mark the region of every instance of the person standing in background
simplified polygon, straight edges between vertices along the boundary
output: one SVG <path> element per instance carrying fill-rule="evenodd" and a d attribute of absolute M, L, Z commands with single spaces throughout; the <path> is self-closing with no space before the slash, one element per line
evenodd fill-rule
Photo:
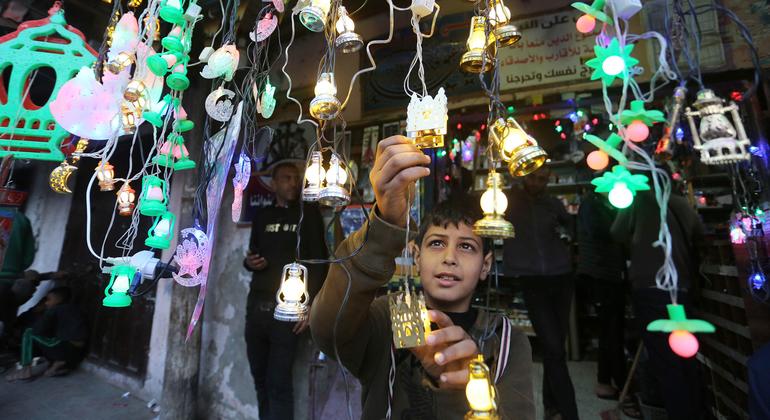
<path fill-rule="evenodd" d="M 594 391 L 597 397 L 603 399 L 618 399 L 619 393 L 626 381 L 627 373 L 624 346 L 624 326 L 626 295 L 626 284 L 625 280 L 626 258 L 621 244 L 615 243 L 610 231 L 617 212 L 605 197 L 590 190 L 581 197 L 577 226 L 579 258 L 577 272 L 593 292 L 593 297 L 598 304 L 599 342 L 597 370 L 597 384 Z"/>
<path fill-rule="evenodd" d="M 544 166 L 523 178 L 523 188 L 513 190 L 510 194 L 507 217 L 513 224 L 517 236 L 504 242 L 504 276 L 518 279 L 523 288 L 525 304 L 536 335 L 542 346 L 544 371 L 543 382 L 543 400 L 547 419 L 554 418 L 573 420 L 578 418 L 574 389 L 566 363 L 565 342 L 569 326 L 569 316 L 574 288 L 573 270 L 568 243 L 571 220 L 562 203 L 557 199 L 547 194 L 546 189 L 550 175 L 550 168 Z"/>
<path fill-rule="evenodd" d="M 659 206 L 652 191 L 642 191 L 635 197 L 633 205 L 620 211 L 610 230 L 616 241 L 628 247 L 630 256 L 629 277 L 631 284 L 635 316 L 648 357 L 646 372 L 651 381 L 650 389 L 642 391 L 643 403 L 656 406 L 664 405 L 670 419 L 701 419 L 705 414 L 703 407 L 702 384 L 698 370 L 698 361 L 694 358 L 685 359 L 672 352 L 668 344 L 668 335 L 655 332 L 648 332 L 645 327 L 654 320 L 668 317 L 666 305 L 672 303 L 669 292 L 656 288 L 656 274 L 664 262 L 663 248 L 652 246 L 657 241 L 660 227 Z M 698 264 L 697 244 L 702 238 L 703 229 L 699 217 L 684 197 L 672 193 L 668 202 L 667 221 L 671 237 L 672 257 L 678 276 L 678 303 L 684 305 L 686 313 L 691 313 L 689 291 L 696 283 Z"/>
<path fill-rule="evenodd" d="M 273 315 L 276 304 L 276 294 L 279 289 L 284 265 L 294 262 L 297 255 L 297 229 L 301 229 L 300 259 L 326 259 L 328 255 L 324 239 L 323 221 L 318 207 L 304 203 L 303 218 L 300 227 L 300 198 L 303 175 L 294 163 L 283 161 L 274 165 L 271 173 L 275 199 L 275 204 L 258 210 L 253 219 L 248 251 L 243 266 L 253 273 L 247 300 L 245 334 L 247 355 L 257 394 L 260 420 L 293 420 L 293 389 L 292 368 L 300 335 L 308 328 L 309 320 L 294 323 L 275 320 Z M 309 279 L 307 286 L 311 301 L 321 287 L 326 274 L 326 265 L 308 265 Z"/>

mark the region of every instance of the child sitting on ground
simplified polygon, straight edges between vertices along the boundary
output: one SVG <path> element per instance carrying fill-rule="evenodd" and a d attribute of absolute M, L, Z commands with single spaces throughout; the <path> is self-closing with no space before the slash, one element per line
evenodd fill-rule
<path fill-rule="evenodd" d="M 492 372 L 491 378 L 497 390 L 498 413 L 502 419 L 534 419 L 531 349 L 526 334 L 512 327 L 505 317 L 469 307 L 476 286 L 487 278 L 493 260 L 492 251 L 485 248 L 483 239 L 472 232 L 472 226 L 481 216 L 474 203 L 440 203 L 424 219 L 415 241 L 414 251 L 430 319 L 438 328 L 427 334 L 426 345 L 410 349 L 394 350 L 387 297 L 374 298 L 376 293 L 391 277 L 395 269 L 394 260 L 403 249 L 410 187 L 415 181 L 428 175 L 430 160 L 405 137 L 393 136 L 380 142 L 370 177 L 377 203 L 367 226 L 354 233 L 339 246 L 337 257 L 350 255 L 367 241 L 357 254 L 343 263 L 345 267 L 332 265 L 323 288 L 314 300 L 310 318 L 313 337 L 325 353 L 334 356 L 335 322 L 348 287 L 347 269 L 351 277 L 349 295 L 336 327 L 336 349 L 343 365 L 360 380 L 363 390 L 362 419 L 461 419 L 469 409 L 464 390 L 469 378 L 469 361 L 481 353 Z"/>
<path fill-rule="evenodd" d="M 10 381 L 32 378 L 35 373 L 32 368 L 33 354 L 39 354 L 50 362 L 48 369 L 44 372 L 44 376 L 57 376 L 65 374 L 76 367 L 85 355 L 85 346 L 88 336 L 88 332 L 85 321 L 78 307 L 71 302 L 71 292 L 69 287 L 57 287 L 48 292 L 45 298 L 45 312 L 32 328 L 25 329 L 22 339 L 21 361 L 16 371 L 9 374 L 6 378 Z"/>

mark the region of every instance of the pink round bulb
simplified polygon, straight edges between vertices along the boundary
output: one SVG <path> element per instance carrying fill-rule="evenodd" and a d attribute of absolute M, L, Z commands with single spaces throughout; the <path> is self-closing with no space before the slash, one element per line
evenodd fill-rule
<path fill-rule="evenodd" d="M 628 139 L 634 142 L 641 142 L 647 139 L 649 135 L 649 129 L 646 124 L 639 120 L 636 120 L 626 127 L 626 135 Z"/>
<path fill-rule="evenodd" d="M 697 354 L 699 348 L 699 344 L 696 337 L 690 332 L 682 330 L 678 330 L 671 333 L 668 340 L 671 348 L 674 353 L 684 358 L 689 358 Z"/>
<path fill-rule="evenodd" d="M 585 13 L 584 15 L 579 18 L 576 23 L 576 27 L 579 32 L 584 33 L 590 33 L 595 29 L 596 21 L 594 17 Z"/>
<path fill-rule="evenodd" d="M 596 170 L 601 170 L 607 167 L 609 163 L 609 156 L 604 152 L 600 150 L 595 150 L 588 155 L 586 160 L 587 164 L 591 169 Z"/>

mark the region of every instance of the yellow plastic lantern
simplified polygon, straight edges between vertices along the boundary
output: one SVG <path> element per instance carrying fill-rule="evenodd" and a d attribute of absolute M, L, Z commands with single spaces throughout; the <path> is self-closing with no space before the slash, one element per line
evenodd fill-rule
<path fill-rule="evenodd" d="M 490 381 L 490 370 L 484 362 L 483 356 L 479 354 L 476 359 L 472 360 L 469 365 L 469 380 L 466 386 L 466 396 L 471 410 L 465 416 L 465 420 L 500 420 L 496 410 L 495 395 L 495 391 Z"/>

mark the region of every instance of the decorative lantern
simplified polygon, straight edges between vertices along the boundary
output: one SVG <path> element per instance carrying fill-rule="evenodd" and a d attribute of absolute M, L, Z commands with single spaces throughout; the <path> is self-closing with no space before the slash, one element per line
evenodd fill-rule
<path fill-rule="evenodd" d="M 655 123 L 665 121 L 664 115 L 661 111 L 655 110 L 645 110 L 644 101 L 640 100 L 635 100 L 631 102 L 630 109 L 622 111 L 620 119 L 621 123 L 625 125 L 625 134 L 628 139 L 634 142 L 643 142 L 649 135 L 649 127 Z"/>
<path fill-rule="evenodd" d="M 172 73 L 166 79 L 166 84 L 170 89 L 178 91 L 184 91 L 189 87 L 190 83 L 189 79 L 186 75 L 187 73 L 186 62 L 186 58 L 183 63 L 179 63 L 173 67 Z"/>
<path fill-rule="evenodd" d="M 470 33 L 466 43 L 467 47 L 467 51 L 463 55 L 460 62 L 460 66 L 463 71 L 470 73 L 482 73 L 488 71 L 492 68 L 492 62 L 491 58 L 487 53 L 485 49 L 487 45 L 487 40 L 485 32 L 485 27 L 486 21 L 484 16 L 474 16 L 471 22 Z"/>
<path fill-rule="evenodd" d="M 189 153 L 184 144 L 184 138 L 178 133 L 172 132 L 160 148 L 158 155 L 154 157 L 152 161 L 157 165 L 172 168 L 179 171 L 184 170 L 196 168 L 195 162 L 189 158 Z"/>
<path fill-rule="evenodd" d="M 343 53 L 353 53 L 361 49 L 364 45 L 362 37 L 358 34 L 354 32 L 355 28 L 355 24 L 348 14 L 346 8 L 343 6 L 339 6 L 337 14 L 338 14 L 338 19 L 335 25 L 338 35 L 335 41 L 335 47 L 342 50 Z"/>
<path fill-rule="evenodd" d="M 270 82 L 268 77 L 266 81 L 264 89 L 261 94 L 258 104 L 258 108 L 261 115 L 265 118 L 269 118 L 273 115 L 275 108 L 276 104 L 276 100 L 274 96 L 276 89 Z"/>
<path fill-rule="evenodd" d="M 543 165 L 547 157 L 547 153 L 540 147 L 536 141 L 523 130 L 513 118 L 509 117 L 506 119 L 499 118 L 492 126 L 490 132 L 490 143 L 497 145 L 503 159 L 509 163 L 509 171 L 514 176 L 524 176 L 533 172 Z"/>
<path fill-rule="evenodd" d="M 114 191 L 114 167 L 108 162 L 102 161 L 95 169 L 100 189 L 100 191 Z"/>
<path fill-rule="evenodd" d="M 493 26 L 492 36 L 489 40 L 489 46 L 495 45 L 495 40 L 500 46 L 505 47 L 513 45 L 521 39 L 521 34 L 518 29 L 514 25 L 510 23 L 511 14 L 510 10 L 503 2 L 503 0 L 492 0 L 488 14 L 489 23 Z"/>
<path fill-rule="evenodd" d="M 651 322 L 647 327 L 647 331 L 654 332 L 663 332 L 670 333 L 669 338 L 669 344 L 672 350 L 678 355 L 685 358 L 693 357 L 698 351 L 699 345 L 697 340 L 692 333 L 711 333 L 715 332 L 715 327 L 707 321 L 695 319 L 687 319 L 683 305 L 676 304 L 668 304 L 667 308 L 669 319 L 661 319 Z"/>
<path fill-rule="evenodd" d="M 685 113 L 690 127 L 695 149 L 701 151 L 701 161 L 708 165 L 716 165 L 729 164 L 749 160 L 751 156 L 747 149 L 750 145 L 750 141 L 747 136 L 738 112 L 738 107 L 732 100 L 728 106 L 724 106 L 724 100 L 716 96 L 712 90 L 705 89 L 698 92 L 696 100 L 693 104 L 697 111 L 692 111 L 688 106 Z M 696 126 L 694 116 L 700 119 L 699 130 Z M 729 112 L 732 118 L 732 124 L 725 114 Z"/>
<path fill-rule="evenodd" d="M 579 32 L 584 33 L 591 33 L 595 29 L 596 21 L 597 19 L 607 24 L 612 24 L 612 21 L 608 15 L 603 12 L 605 5 L 605 0 L 596 0 L 589 6 L 587 3 L 577 2 L 571 4 L 572 7 L 584 13 L 576 22 L 576 27 Z"/>
<path fill-rule="evenodd" d="M 476 222 L 473 227 L 474 233 L 481 237 L 497 239 L 506 239 L 514 237 L 514 228 L 511 223 L 503 218 L 508 205 L 508 201 L 506 196 L 502 190 L 502 176 L 493 170 L 488 174 L 487 183 L 487 190 L 482 194 L 480 202 L 484 214 L 484 218 Z"/>
<path fill-rule="evenodd" d="M 148 237 L 145 241 L 145 245 L 152 248 L 161 249 L 168 249 L 174 232 L 176 218 L 173 213 L 168 211 L 156 219 L 153 225 L 148 232 Z"/>
<path fill-rule="evenodd" d="M 326 184 L 321 190 L 319 194 L 319 202 L 323 205 L 331 207 L 339 207 L 346 206 L 350 201 L 350 193 L 346 186 L 348 177 L 347 170 L 336 154 L 332 153 L 329 164 L 329 168 L 326 172 L 325 176 Z"/>
<path fill-rule="evenodd" d="M 648 179 L 645 175 L 639 174 L 632 175 L 626 168 L 620 165 L 615 165 L 611 172 L 607 172 L 601 177 L 593 179 L 591 182 L 595 187 L 595 192 L 600 193 L 609 193 L 608 196 L 610 202 L 614 207 L 622 209 L 630 206 L 637 191 L 645 190 L 649 190 Z"/>
<path fill-rule="evenodd" d="M 426 304 L 422 292 L 415 292 L 410 283 L 411 272 L 414 266 L 413 260 L 405 249 L 401 257 L 396 258 L 397 271 L 400 270 L 402 283 L 398 292 L 388 293 L 388 303 L 391 322 L 393 341 L 394 346 L 398 349 L 410 348 L 425 345 L 427 336 L 431 330 Z"/>
<path fill-rule="evenodd" d="M 142 191 L 140 195 L 139 206 L 139 210 L 142 215 L 149 216 L 159 216 L 166 212 L 167 196 L 167 183 L 154 175 L 147 175 L 143 177 L 142 186 Z"/>
<path fill-rule="evenodd" d="M 125 100 L 133 103 L 137 103 L 144 96 L 146 91 L 146 87 L 141 80 L 133 80 L 128 83 L 124 92 L 123 96 Z"/>
<path fill-rule="evenodd" d="M 277 304 L 274 314 L 274 318 L 281 321 L 294 322 L 305 320 L 307 317 L 309 296 L 307 289 L 308 272 L 306 267 L 296 262 L 284 265 L 281 285 L 276 295 Z"/>
<path fill-rule="evenodd" d="M 330 72 L 325 72 L 320 75 L 314 90 L 315 96 L 310 105 L 310 114 L 315 118 L 321 120 L 331 120 L 335 118 L 339 112 L 341 106 L 340 102 L 336 97 L 337 91 L 334 74 Z"/>
<path fill-rule="evenodd" d="M 132 301 L 128 293 L 132 281 L 137 272 L 136 268 L 126 265 L 117 265 L 112 268 L 110 276 L 110 280 L 108 285 L 105 289 L 105 296 L 102 302 L 104 307 L 129 307 Z"/>
<path fill-rule="evenodd" d="M 300 11 L 299 16 L 301 23 L 309 30 L 315 32 L 320 32 L 324 30 L 331 4 L 330 0 L 310 0 L 309 4 Z"/>
<path fill-rule="evenodd" d="M 466 397 L 471 410 L 464 416 L 465 420 L 500 420 L 496 410 L 495 391 L 491 383 L 489 369 L 485 363 L 482 355 L 480 353 L 476 358 L 470 361 L 469 366 L 469 379 L 466 388 Z"/>
<path fill-rule="evenodd" d="M 313 151 L 310 158 L 310 162 L 305 171 L 305 179 L 306 185 L 303 189 L 302 197 L 304 201 L 311 202 L 318 201 L 321 189 L 321 186 L 326 176 L 326 172 L 323 167 L 322 162 L 322 151 Z"/>
<path fill-rule="evenodd" d="M 135 205 L 135 191 L 126 181 L 117 193 L 118 200 L 117 198 L 118 209 L 119 215 L 124 216 L 132 216 Z"/>
<path fill-rule="evenodd" d="M 444 137 L 447 132 L 448 111 L 447 106 L 447 99 L 443 87 L 438 90 L 434 98 L 429 95 L 422 97 L 418 97 L 417 94 L 413 94 L 407 109 L 407 123 L 406 127 L 407 135 L 414 143 L 419 148 L 438 148 L 444 146 Z"/>
<path fill-rule="evenodd" d="M 120 52 L 115 59 L 108 62 L 106 66 L 109 71 L 114 74 L 118 74 L 135 63 L 133 54 L 126 52 Z"/>
<path fill-rule="evenodd" d="M 595 58 L 586 61 L 585 65 L 594 69 L 591 76 L 591 80 L 597 80 L 601 79 L 605 86 L 610 86 L 616 78 L 624 79 L 628 77 L 629 69 L 638 64 L 638 60 L 630 56 L 634 48 L 634 44 L 627 44 L 622 49 L 617 38 L 613 38 L 607 46 L 603 47 L 599 45 L 594 46 Z"/>
<path fill-rule="evenodd" d="M 128 103 L 124 101 L 121 105 L 121 120 L 123 131 L 127 134 L 133 134 L 136 129 L 137 120 L 138 118 L 133 106 Z"/>

